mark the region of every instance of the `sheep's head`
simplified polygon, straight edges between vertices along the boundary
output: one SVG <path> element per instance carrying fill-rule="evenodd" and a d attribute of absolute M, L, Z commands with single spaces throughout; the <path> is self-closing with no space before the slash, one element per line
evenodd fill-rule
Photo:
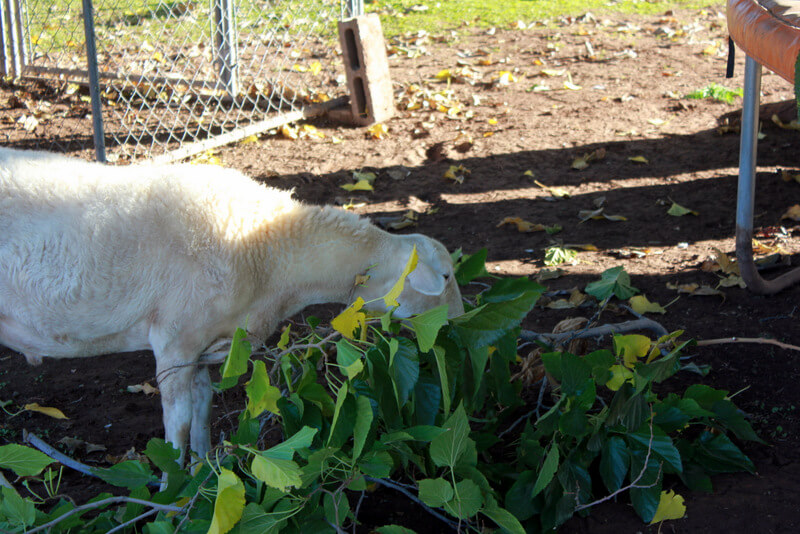
<path fill-rule="evenodd" d="M 356 288 L 354 297 L 361 297 L 367 302 L 378 299 L 366 307 L 378 311 L 384 311 L 386 307 L 384 300 L 378 298 L 389 292 L 400 277 L 415 247 L 418 259 L 416 268 L 408 274 L 402 291 L 397 298 L 399 305 L 394 312 L 396 317 L 408 317 L 414 314 L 421 313 L 442 304 L 448 304 L 448 316 L 452 318 L 464 313 L 460 290 L 456 284 L 451 257 L 445 247 L 437 241 L 420 234 L 398 236 L 394 235 L 388 237 L 379 254 L 380 262 L 368 269 L 369 280 Z"/>

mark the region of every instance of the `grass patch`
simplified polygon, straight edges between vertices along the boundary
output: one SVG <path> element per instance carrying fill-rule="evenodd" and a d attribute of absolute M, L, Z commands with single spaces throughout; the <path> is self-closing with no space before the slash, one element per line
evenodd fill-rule
<path fill-rule="evenodd" d="M 743 96 L 743 88 L 731 89 L 713 82 L 703 88 L 698 89 L 686 95 L 686 98 L 693 99 L 706 99 L 733 104 L 735 98 Z"/>
<path fill-rule="evenodd" d="M 695 0 L 658 2 L 654 3 L 643 1 L 621 1 L 613 4 L 606 0 L 423 0 L 395 0 L 371 2 L 367 0 L 366 11 L 381 13 L 384 32 L 388 37 L 413 31 L 424 30 L 432 33 L 461 28 L 464 22 L 477 27 L 508 27 L 520 20 L 527 23 L 562 16 L 578 15 L 591 11 L 596 14 L 600 13 L 659 14 L 673 8 L 700 9 L 712 6 L 723 10 L 725 3 L 720 0 Z"/>

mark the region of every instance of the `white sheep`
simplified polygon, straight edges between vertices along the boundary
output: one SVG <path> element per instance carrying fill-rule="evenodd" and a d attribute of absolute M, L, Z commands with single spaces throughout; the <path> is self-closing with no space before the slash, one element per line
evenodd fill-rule
<path fill-rule="evenodd" d="M 192 450 L 202 457 L 210 450 L 209 419 L 212 392 L 207 367 L 194 365 L 208 347 L 246 323 L 255 337 L 266 338 L 282 320 L 315 303 L 347 303 L 360 296 L 369 301 L 385 294 L 398 279 L 415 245 L 419 256 L 418 266 L 409 276 L 394 314 L 403 317 L 448 303 L 450 317 L 464 312 L 449 255 L 443 244 L 421 235 L 391 235 L 353 214 L 331 207 L 309 206 L 291 198 L 291 193 L 260 185 L 237 171 L 214 166 L 144 164 L 112 167 L 53 154 L 0 148 L 0 343 L 23 354 L 30 364 L 40 364 L 42 357 L 69 358 L 149 349 L 154 352 L 161 395 L 166 439 L 180 450 L 182 463 L 187 436 Z M 368 271 L 369 279 L 365 285 L 354 286 L 355 277 Z M 371 305 L 378 311 L 384 304 L 381 298 Z"/>

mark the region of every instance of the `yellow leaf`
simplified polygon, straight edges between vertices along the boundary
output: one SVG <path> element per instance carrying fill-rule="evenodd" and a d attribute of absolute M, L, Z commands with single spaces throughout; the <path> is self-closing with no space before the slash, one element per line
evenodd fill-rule
<path fill-rule="evenodd" d="M 303 73 L 308 71 L 308 68 L 305 67 L 298 64 L 294 64 L 291 69 L 292 71 L 299 72 Z"/>
<path fill-rule="evenodd" d="M 440 70 L 435 76 L 435 79 L 440 80 L 447 80 L 451 78 L 452 74 L 450 69 L 442 69 L 444 70 Z"/>
<path fill-rule="evenodd" d="M 781 216 L 781 220 L 788 219 L 796 221 L 800 221 L 800 204 L 796 204 L 787 209 L 788 210 Z"/>
<path fill-rule="evenodd" d="M 536 224 L 526 221 L 519 217 L 506 217 L 496 226 L 499 227 L 505 225 L 516 225 L 518 231 L 524 233 L 540 231 L 544 231 L 545 227 L 541 224 Z"/>
<path fill-rule="evenodd" d="M 634 334 L 632 335 L 615 335 L 613 339 L 615 350 L 618 357 L 622 356 L 625 367 L 632 368 L 638 359 L 648 354 L 651 344 L 651 340 L 647 337 L 642 335 Z"/>
<path fill-rule="evenodd" d="M 319 61 L 315 61 L 313 62 L 312 62 L 309 68 L 309 72 L 315 76 L 319 75 L 322 69 L 322 65 Z"/>
<path fill-rule="evenodd" d="M 686 508 L 683 497 L 679 494 L 675 494 L 673 490 L 661 492 L 658 506 L 654 516 L 650 523 L 651 525 L 665 520 L 671 520 L 680 519 L 685 516 Z"/>
<path fill-rule="evenodd" d="M 452 164 L 442 177 L 448 179 L 454 180 L 458 183 L 463 183 L 465 175 L 471 172 L 462 165 L 456 166 Z"/>
<path fill-rule="evenodd" d="M 568 191 L 563 188 L 547 186 L 537 180 L 534 180 L 534 183 L 541 188 L 547 190 L 553 197 L 558 198 L 569 198 L 570 195 Z"/>
<path fill-rule="evenodd" d="M 44 414 L 50 417 L 58 419 L 70 419 L 63 414 L 63 412 L 56 408 L 50 407 L 45 407 L 41 406 L 37 403 L 29 403 L 22 408 L 27 411 L 30 411 Z"/>
<path fill-rule="evenodd" d="M 649 161 L 643 156 L 635 156 L 627 158 L 631 161 L 636 163 L 649 164 Z"/>
<path fill-rule="evenodd" d="M 367 128 L 367 131 L 373 139 L 381 139 L 388 134 L 388 127 L 381 123 L 377 123 Z"/>
<path fill-rule="evenodd" d="M 299 127 L 299 132 L 302 137 L 324 138 L 326 136 L 321 132 L 314 126 L 309 124 L 304 124 Z"/>
<path fill-rule="evenodd" d="M 781 177 L 783 181 L 787 182 L 794 181 L 798 183 L 800 183 L 800 174 L 794 174 L 789 171 L 785 169 L 781 170 Z"/>
<path fill-rule="evenodd" d="M 548 77 L 555 77 L 562 76 L 566 74 L 566 69 L 558 69 L 560 70 L 552 69 L 543 69 L 540 71 L 540 75 L 541 74 Z"/>
<path fill-rule="evenodd" d="M 132 385 L 127 386 L 127 391 L 131 393 L 143 393 L 147 395 L 151 395 L 158 394 L 159 390 L 148 383 Z"/>
<path fill-rule="evenodd" d="M 282 126 L 280 130 L 283 136 L 288 139 L 297 140 L 299 136 L 298 128 L 287 124 Z"/>
<path fill-rule="evenodd" d="M 638 295 L 630 298 L 629 303 L 632 309 L 638 314 L 653 313 L 666 313 L 666 310 L 661 305 L 656 302 L 650 302 L 645 295 Z"/>
<path fill-rule="evenodd" d="M 723 273 L 731 275 L 740 275 L 739 265 L 731 260 L 728 255 L 723 252 L 717 248 L 711 247 L 715 254 L 715 258 L 721 269 Z"/>
<path fill-rule="evenodd" d="M 493 118 L 489 118 L 487 122 L 491 125 L 496 125 L 498 123 L 497 119 Z"/>
<path fill-rule="evenodd" d="M 345 184 L 340 186 L 342 188 L 350 192 L 355 191 L 373 191 L 374 189 L 367 179 L 362 179 L 354 183 Z"/>
<path fill-rule="evenodd" d="M 359 297 L 346 309 L 331 321 L 331 326 L 337 331 L 347 338 L 353 339 L 356 328 L 360 326 L 363 332 L 366 326 L 366 314 L 360 311 L 365 303 L 363 298 Z"/>
<path fill-rule="evenodd" d="M 376 180 L 377 176 L 375 173 L 371 172 L 353 171 L 353 179 L 357 181 L 364 180 L 371 184 Z"/>
<path fill-rule="evenodd" d="M 392 288 L 383 298 L 384 302 L 387 307 L 395 306 L 399 306 L 397 299 L 399 297 L 403 290 L 406 277 L 416 268 L 418 261 L 416 246 L 414 246 L 407 262 L 400 277 Z"/>
<path fill-rule="evenodd" d="M 621 365 L 615 364 L 609 368 L 612 374 L 612 378 L 605 383 L 606 387 L 613 391 L 617 391 L 626 381 L 633 378 L 633 372 Z"/>
<path fill-rule="evenodd" d="M 254 134 L 246 137 L 242 139 L 239 143 L 240 145 L 257 144 L 258 144 L 259 140 L 257 135 Z"/>
<path fill-rule="evenodd" d="M 533 177 L 534 177 L 534 173 L 530 170 L 526 170 L 523 174 L 524 176 Z"/>
<path fill-rule="evenodd" d="M 221 466 L 218 481 L 217 493 L 214 505 L 214 513 L 208 530 L 208 534 L 225 534 L 232 529 L 241 517 L 245 506 L 245 490 L 242 482 L 235 473 Z"/>
<path fill-rule="evenodd" d="M 570 90 L 577 91 L 582 89 L 582 87 L 568 80 L 563 82 L 563 86 L 565 89 Z"/>

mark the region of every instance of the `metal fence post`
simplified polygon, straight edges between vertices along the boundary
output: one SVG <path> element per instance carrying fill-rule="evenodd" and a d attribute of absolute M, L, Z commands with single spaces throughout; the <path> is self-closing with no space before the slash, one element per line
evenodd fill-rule
<path fill-rule="evenodd" d="M 346 0 L 343 4 L 344 11 L 342 14 L 341 19 L 344 20 L 356 17 L 364 14 L 364 4 L 363 0 Z"/>
<path fill-rule="evenodd" d="M 17 31 L 20 26 L 18 20 L 20 15 L 18 1 L 16 0 L 8 0 L 5 4 L 5 23 L 11 57 L 11 63 L 13 66 L 13 76 L 18 77 L 22 75 L 22 52 L 21 33 Z"/>
<path fill-rule="evenodd" d="M 96 157 L 97 161 L 105 163 L 106 159 L 102 105 L 100 98 L 99 78 L 94 26 L 94 13 L 92 0 L 82 0 L 87 61 L 92 112 L 93 132 Z"/>
<path fill-rule="evenodd" d="M 226 92 L 232 97 L 236 97 L 239 92 L 239 73 L 235 7 L 234 0 L 213 0 L 213 35 L 220 80 L 224 85 Z"/>
<path fill-rule="evenodd" d="M 10 73 L 10 66 L 7 48 L 7 34 L 8 28 L 5 5 L 7 4 L 5 0 L 0 3 L 0 68 L 2 68 L 2 75 L 7 77 Z"/>

